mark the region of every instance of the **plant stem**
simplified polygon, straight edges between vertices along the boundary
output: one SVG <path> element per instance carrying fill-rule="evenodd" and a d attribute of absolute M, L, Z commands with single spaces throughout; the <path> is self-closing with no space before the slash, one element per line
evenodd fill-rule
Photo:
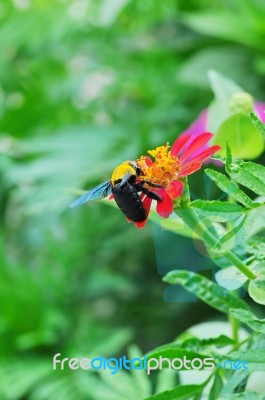
<path fill-rule="evenodd" d="M 218 246 L 218 240 L 214 236 L 201 221 L 193 210 L 189 207 L 185 207 L 183 208 L 175 210 L 176 214 L 182 219 L 184 223 L 196 233 L 209 247 L 213 247 Z M 221 255 L 226 258 L 229 262 L 242 272 L 247 278 L 251 280 L 256 279 L 255 273 L 248 268 L 232 251 L 228 251 Z"/>
<path fill-rule="evenodd" d="M 231 327 L 232 333 L 232 337 L 237 344 L 239 340 L 239 329 L 240 325 L 238 320 L 236 319 L 229 313 L 229 319 Z"/>

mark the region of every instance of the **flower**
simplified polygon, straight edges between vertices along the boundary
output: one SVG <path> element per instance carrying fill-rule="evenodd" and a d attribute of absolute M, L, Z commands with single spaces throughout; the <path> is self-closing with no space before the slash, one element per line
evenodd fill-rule
<path fill-rule="evenodd" d="M 150 186 L 150 190 L 157 193 L 162 199 L 162 201 L 157 201 L 156 210 L 159 215 L 165 218 L 169 217 L 173 210 L 173 200 L 182 196 L 184 188 L 183 178 L 193 173 L 201 168 L 202 163 L 212 156 L 213 154 L 221 149 L 218 145 L 212 146 L 205 149 L 205 145 L 209 142 L 213 135 L 212 133 L 206 132 L 194 138 L 190 135 L 185 135 L 178 138 L 174 143 L 171 149 L 168 143 L 153 150 L 148 151 L 153 160 L 148 156 L 143 156 L 136 161 L 143 173 L 144 179 L 159 185 L 163 185 L 163 188 L 155 188 Z M 142 193 L 140 197 L 147 212 L 147 218 L 142 222 L 134 222 L 138 228 L 142 228 L 146 224 L 152 201 L 146 194 Z"/>

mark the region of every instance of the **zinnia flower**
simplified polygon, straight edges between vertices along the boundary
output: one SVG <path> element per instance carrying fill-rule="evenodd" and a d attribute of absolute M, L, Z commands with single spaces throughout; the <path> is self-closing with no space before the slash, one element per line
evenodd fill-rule
<path fill-rule="evenodd" d="M 200 169 L 203 162 L 210 158 L 213 154 L 221 149 L 218 145 L 212 146 L 205 149 L 205 144 L 206 146 L 214 134 L 206 132 L 199 135 L 195 138 L 187 134 L 180 137 L 175 141 L 171 149 L 168 143 L 153 150 L 148 151 L 153 160 L 148 156 L 142 156 L 137 162 L 144 175 L 144 179 L 156 184 L 163 185 L 162 189 L 150 187 L 150 190 L 157 193 L 162 199 L 162 201 L 157 201 L 156 210 L 159 215 L 165 218 L 169 217 L 173 210 L 173 200 L 182 196 L 184 188 L 183 178 L 191 174 Z M 147 212 L 147 218 L 149 213 L 152 201 L 146 194 L 142 193 L 140 197 Z M 148 219 L 142 222 L 134 222 L 138 228 L 142 228 Z"/>

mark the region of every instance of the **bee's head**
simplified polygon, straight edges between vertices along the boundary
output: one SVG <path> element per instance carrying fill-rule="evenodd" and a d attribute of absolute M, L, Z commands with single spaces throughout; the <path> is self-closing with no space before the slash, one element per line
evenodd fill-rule
<path fill-rule="evenodd" d="M 143 175 L 143 173 L 141 169 L 138 165 L 136 161 L 129 161 L 129 164 L 135 169 L 137 177 L 138 176 Z"/>

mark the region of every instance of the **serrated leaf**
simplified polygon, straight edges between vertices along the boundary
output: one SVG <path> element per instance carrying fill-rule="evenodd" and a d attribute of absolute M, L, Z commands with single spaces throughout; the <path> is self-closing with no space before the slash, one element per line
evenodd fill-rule
<path fill-rule="evenodd" d="M 253 112 L 250 113 L 250 118 L 252 122 L 256 127 L 262 135 L 264 140 L 265 140 L 265 124 L 261 121 L 260 120 L 257 115 Z"/>
<path fill-rule="evenodd" d="M 247 304 L 243 300 L 212 282 L 208 279 L 198 274 L 191 272 L 183 270 L 176 270 L 168 273 L 163 279 L 166 282 L 172 284 L 179 284 L 202 300 L 206 303 L 220 311 L 226 313 L 228 313 L 231 308 L 242 308 L 248 310 L 249 308 Z M 237 304 L 239 306 L 234 306 Z"/>
<path fill-rule="evenodd" d="M 232 164 L 226 167 L 227 172 L 230 176 L 233 179 L 240 184 L 248 188 L 258 195 L 265 196 L 265 167 L 259 164 L 254 163 L 250 162 L 245 162 L 241 160 L 237 159 L 233 159 Z"/>
<path fill-rule="evenodd" d="M 244 323 L 254 330 L 265 334 L 265 319 L 260 319 L 255 316 L 252 312 L 240 309 L 234 309 L 230 310 L 230 312 L 234 317 L 235 318 L 241 322 Z"/>
<path fill-rule="evenodd" d="M 196 350 L 207 347 L 211 346 L 222 347 L 234 344 L 234 340 L 224 335 L 219 335 L 221 336 L 205 339 L 200 339 L 195 337 L 187 339 L 183 341 L 179 340 L 176 340 L 176 345 L 177 343 L 179 347 L 182 347 L 188 349 Z"/>
<path fill-rule="evenodd" d="M 227 142 L 232 151 L 233 155 L 245 159 L 255 159 L 263 153 L 264 149 L 264 141 L 262 136 L 258 129 L 254 126 L 249 117 L 243 114 L 234 114 L 228 118 L 222 123 L 214 137 L 213 143 L 221 146 L 220 154 L 224 156 L 226 153 L 225 147 Z"/>
<path fill-rule="evenodd" d="M 246 220 L 245 225 L 248 229 L 245 229 L 245 235 L 247 239 L 251 238 L 259 232 L 263 230 L 264 230 L 265 224 L 265 205 L 258 205 L 260 206 L 256 207 L 248 212 Z M 264 245 L 264 238 L 260 238 L 260 239 L 256 236 L 251 240 L 256 241 L 256 248 L 260 250 L 261 250 Z M 265 252 L 262 253 L 265 254 Z"/>
<path fill-rule="evenodd" d="M 252 162 L 251 161 L 245 162 L 241 160 L 237 162 L 240 165 L 247 171 L 259 179 L 264 183 L 265 181 L 265 168 L 263 165 Z"/>
<path fill-rule="evenodd" d="M 221 173 L 211 169 L 206 169 L 205 172 L 209 177 L 220 189 L 226 193 L 236 201 L 240 203 L 247 208 L 251 208 L 255 206 L 255 204 L 250 197 L 247 196 L 238 186 L 235 182 L 231 181 L 228 177 Z"/>
<path fill-rule="evenodd" d="M 250 296 L 255 302 L 260 304 L 265 305 L 265 282 L 264 277 L 263 279 L 259 279 L 251 280 L 249 284 L 248 291 L 248 292 Z"/>
<path fill-rule="evenodd" d="M 202 390 L 203 389 L 203 385 L 185 385 L 181 386 L 178 386 L 173 389 L 169 390 L 163 392 L 149 397 L 144 399 L 145 400 L 193 400 L 195 395 L 199 394 Z"/>
<path fill-rule="evenodd" d="M 210 201 L 198 200 L 194 200 L 190 205 L 190 207 L 194 208 L 198 214 L 202 217 L 210 217 L 211 219 L 215 219 L 219 221 L 226 221 L 233 220 L 237 218 L 241 215 L 244 210 L 240 205 L 230 203 L 217 200 Z"/>

